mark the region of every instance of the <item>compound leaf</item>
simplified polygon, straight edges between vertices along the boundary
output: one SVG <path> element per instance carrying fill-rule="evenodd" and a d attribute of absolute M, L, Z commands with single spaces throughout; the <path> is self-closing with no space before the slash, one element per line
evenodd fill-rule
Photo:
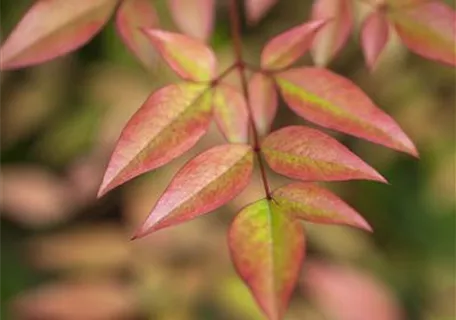
<path fill-rule="evenodd" d="M 417 151 L 412 142 L 391 117 L 375 106 L 368 96 L 351 81 L 325 69 L 309 67 L 291 69 L 277 74 L 276 80 L 284 99 L 291 109 L 303 118 L 322 126 L 349 134 L 401 151 L 417 156 Z"/>
<path fill-rule="evenodd" d="M 305 243 L 303 227 L 299 222 L 288 215 L 272 202 L 263 199 L 247 206 L 238 213 L 229 230 L 229 246 L 233 262 L 242 279 L 246 282 L 259 305 L 270 320 L 277 320 L 281 319 L 286 309 L 292 291 L 295 286 L 304 256 Z"/>
<path fill-rule="evenodd" d="M 300 126 L 289 126 L 271 133 L 263 142 L 261 148 L 267 162 L 273 170 L 288 177 L 300 179 L 306 181 L 335 181 L 360 179 L 373 180 L 385 182 L 385 179 L 377 172 L 335 139 L 317 130 L 308 127 Z"/>
<path fill-rule="evenodd" d="M 371 13 L 364 21 L 361 28 L 361 43 L 363 51 L 366 64 L 372 70 L 378 58 L 387 43 L 389 36 L 389 25 L 383 13 L 379 11 Z"/>
<path fill-rule="evenodd" d="M 45 1 L 36 1 L 17 25 L 0 49 L 0 66 L 2 70 L 20 68 L 41 63 L 65 54 L 80 47 L 92 39 L 107 22 L 117 4 L 117 0 L 101 0 L 97 1 L 89 0 L 47 0 Z"/>
<path fill-rule="evenodd" d="M 206 86 L 188 83 L 168 85 L 153 93 L 129 121 L 123 130 L 118 141 L 108 166 L 99 192 L 99 196 L 119 185 L 141 174 L 166 164 L 192 147 L 207 130 L 211 120 L 211 93 Z"/>
<path fill-rule="evenodd" d="M 161 197 L 143 225 L 134 236 L 134 238 L 142 237 L 154 231 L 192 219 L 216 209 L 232 199 L 246 187 L 250 180 L 253 164 L 253 152 L 250 146 L 241 144 L 228 144 L 214 147 L 202 153 L 187 163 L 176 175 L 164 193 Z"/>
<path fill-rule="evenodd" d="M 282 211 L 301 219 L 311 222 L 326 224 L 340 224 L 352 226 L 369 231 L 373 231 L 368 223 L 352 208 L 337 196 L 328 190 L 320 187 L 314 184 L 309 183 L 295 182 L 287 185 L 273 191 L 273 198 L 278 204 Z"/>
<path fill-rule="evenodd" d="M 143 28 L 154 28 L 158 26 L 159 22 L 155 8 L 149 0 L 124 0 L 120 5 L 116 17 L 116 22 L 117 30 L 122 40 L 126 45 L 138 58 L 147 68 L 152 68 L 156 60 L 156 50 L 140 29 Z"/>
<path fill-rule="evenodd" d="M 216 59 L 213 51 L 201 41 L 182 34 L 175 33 L 154 29 L 142 29 L 144 33 L 161 54 L 170 67 L 180 76 L 185 80 L 200 81 L 208 81 L 213 78 L 216 67 Z"/>

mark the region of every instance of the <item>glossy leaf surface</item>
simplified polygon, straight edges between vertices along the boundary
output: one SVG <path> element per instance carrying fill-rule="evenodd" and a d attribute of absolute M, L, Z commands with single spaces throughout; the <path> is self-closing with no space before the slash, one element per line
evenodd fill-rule
<path fill-rule="evenodd" d="M 312 20 L 331 19 L 317 35 L 312 47 L 312 54 L 315 64 L 319 66 L 324 66 L 328 64 L 343 47 L 349 38 L 353 25 L 353 17 L 351 0 L 315 0 L 312 11 Z"/>
<path fill-rule="evenodd" d="M 320 187 L 314 184 L 297 182 L 279 188 L 273 192 L 273 198 L 279 205 L 282 211 L 301 219 L 311 222 L 326 224 L 342 224 L 352 226 L 370 231 L 372 230 L 368 223 L 352 208 L 337 196 L 328 190 Z"/>
<path fill-rule="evenodd" d="M 249 81 L 249 92 L 250 106 L 252 110 L 253 116 L 259 135 L 265 135 L 270 132 L 271 125 L 277 113 L 278 101 L 278 96 L 273 79 L 268 76 L 258 72 L 258 73 L 253 74 Z"/>
<path fill-rule="evenodd" d="M 205 86 L 187 83 L 166 86 L 153 93 L 129 121 L 123 130 L 115 148 L 107 169 L 99 192 L 100 196 L 115 187 L 141 174 L 166 164 L 192 147 L 207 130 L 211 119 L 211 94 Z"/>
<path fill-rule="evenodd" d="M 1 69 L 12 69 L 24 67 L 41 63 L 65 54 L 82 46 L 94 37 L 108 20 L 116 5 L 116 0 L 48 0 L 44 1 L 36 1 L 14 29 L 0 49 L 1 60 L 0 65 Z"/>
<path fill-rule="evenodd" d="M 143 29 L 143 32 L 156 47 L 170 67 L 180 76 L 184 79 L 196 81 L 207 81 L 211 80 L 214 74 L 216 66 L 216 59 L 213 51 L 202 42 L 196 39 L 180 34 L 154 29 Z"/>
<path fill-rule="evenodd" d="M 256 23 L 263 18 L 270 9 L 276 4 L 278 0 L 245 0 L 245 7 L 246 11 L 247 19 L 250 24 L 254 24 Z"/>
<path fill-rule="evenodd" d="M 213 99 L 214 115 L 216 122 L 224 136 L 229 142 L 236 143 L 244 143 L 248 142 L 248 120 L 249 122 L 247 107 L 244 97 L 238 90 L 231 86 L 224 84 L 219 84 L 215 90 L 215 94 Z"/>
<path fill-rule="evenodd" d="M 382 12 L 372 12 L 364 21 L 361 28 L 361 43 L 363 51 L 366 64 L 372 70 L 378 58 L 387 43 L 389 36 L 389 25 L 387 20 Z"/>
<path fill-rule="evenodd" d="M 335 139 L 317 130 L 308 127 L 300 126 L 289 126 L 273 132 L 263 141 L 261 149 L 267 162 L 273 170 L 288 177 L 300 179 L 306 181 L 334 181 L 360 179 L 373 180 L 385 182 L 384 178 L 372 168 Z"/>
<path fill-rule="evenodd" d="M 209 37 L 212 31 L 214 20 L 215 0 L 169 0 L 169 6 L 174 20 L 181 30 L 187 34 L 193 37 L 206 41 Z"/>
<path fill-rule="evenodd" d="M 326 20 L 317 20 L 305 23 L 290 29 L 278 35 L 269 41 L 264 48 L 261 55 L 261 64 L 262 68 L 270 70 L 276 70 L 286 68 L 295 62 L 304 54 L 308 51 L 311 46 L 315 36 L 320 28 L 326 23 Z"/>
<path fill-rule="evenodd" d="M 455 40 L 456 18 L 456 12 L 448 5 L 440 1 L 430 1 L 411 6 L 391 10 L 390 18 L 394 23 L 396 30 L 402 41 L 410 50 L 424 57 L 452 65 L 456 65 L 456 45 Z"/>
<path fill-rule="evenodd" d="M 272 320 L 280 320 L 285 312 L 289 299 L 296 282 L 304 256 L 305 242 L 302 225 L 297 221 L 281 211 L 280 207 L 264 199 L 247 206 L 237 215 L 229 230 L 229 246 L 233 262 L 238 272 L 249 287 L 253 295 L 264 312 Z"/>
<path fill-rule="evenodd" d="M 352 82 L 328 70 L 320 68 L 295 68 L 278 74 L 276 79 L 284 99 L 291 109 L 304 118 L 319 125 L 359 137 L 416 156 L 417 152 L 411 141 L 392 118 L 374 105 L 367 95 Z"/>
<path fill-rule="evenodd" d="M 143 225 L 134 236 L 135 238 L 142 237 L 154 231 L 192 219 L 216 209 L 232 199 L 246 187 L 250 180 L 253 163 L 253 152 L 250 146 L 241 144 L 228 144 L 214 147 L 202 153 L 187 163 L 176 175 L 156 205 Z"/>
<path fill-rule="evenodd" d="M 147 0 L 125 0 L 120 5 L 116 17 L 116 22 L 117 30 L 122 40 L 127 46 L 138 58 L 146 67 L 151 68 L 154 64 L 156 60 L 156 50 L 140 29 L 143 28 L 154 28 L 158 26 L 159 22 L 157 14 L 151 1 Z"/>

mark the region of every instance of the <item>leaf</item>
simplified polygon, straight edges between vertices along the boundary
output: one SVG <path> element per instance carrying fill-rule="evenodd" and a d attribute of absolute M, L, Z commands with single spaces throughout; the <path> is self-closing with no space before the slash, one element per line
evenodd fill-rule
<path fill-rule="evenodd" d="M 313 6 L 311 20 L 327 20 L 331 19 L 316 36 L 311 49 L 315 64 L 319 66 L 327 65 L 338 53 L 346 43 L 350 35 L 353 26 L 352 5 L 350 0 L 316 0 Z"/>
<path fill-rule="evenodd" d="M 336 130 L 374 142 L 385 146 L 417 156 L 417 150 L 411 141 L 392 118 L 374 105 L 367 95 L 353 83 L 349 80 L 322 68 L 296 68 L 277 74 L 276 80 L 285 101 L 293 111 L 302 117 L 321 126 Z"/>
<path fill-rule="evenodd" d="M 247 20 L 250 25 L 255 24 L 259 22 L 272 7 L 276 4 L 278 0 L 245 0 L 245 5 Z"/>
<path fill-rule="evenodd" d="M 278 96 L 274 81 L 272 78 L 259 72 L 253 74 L 249 81 L 249 93 L 250 105 L 257 130 L 259 135 L 266 135 L 270 130 L 273 121 L 277 113 L 278 101 Z"/>
<path fill-rule="evenodd" d="M 232 199 L 246 187 L 250 180 L 253 164 L 253 152 L 250 146 L 241 144 L 227 144 L 214 147 L 204 152 L 188 162 L 176 175 L 164 193 L 161 197 L 143 225 L 138 231 L 133 238 L 140 238 L 154 231 L 192 219 L 216 209 Z"/>
<path fill-rule="evenodd" d="M 169 5 L 172 16 L 175 22 L 183 32 L 191 36 L 206 41 L 209 37 L 213 29 L 215 4 L 213 0 L 169 0 Z"/>
<path fill-rule="evenodd" d="M 378 280 L 369 275 L 357 270 L 336 265 L 331 265 L 321 262 L 309 262 L 306 266 L 305 279 L 304 283 L 306 291 L 306 295 L 319 306 L 321 311 L 327 319 L 350 320 L 398 320 L 406 318 L 391 290 Z"/>
<path fill-rule="evenodd" d="M 444 3 L 439 1 L 425 2 L 413 6 L 408 6 L 391 10 L 389 17 L 393 22 L 397 32 L 403 43 L 412 51 L 426 58 L 452 65 L 456 65 L 456 45 L 455 41 L 456 13 L 451 7 Z"/>
<path fill-rule="evenodd" d="M 389 35 L 389 25 L 383 13 L 379 11 L 375 12 L 372 12 L 364 21 L 361 28 L 361 43 L 366 63 L 367 66 L 372 70 L 379 56 L 383 50 L 388 41 Z"/>
<path fill-rule="evenodd" d="M 142 29 L 145 34 L 152 43 L 159 51 L 170 67 L 181 77 L 186 80 L 199 81 L 209 81 L 213 78 L 216 68 L 216 59 L 213 51 L 202 42 L 196 39 L 180 34 L 154 29 Z"/>
<path fill-rule="evenodd" d="M 263 199 L 247 206 L 238 213 L 230 228 L 228 236 L 230 250 L 233 262 L 242 279 L 246 282 L 259 305 L 270 320 L 280 320 L 285 312 L 291 294 L 297 280 L 304 256 L 305 242 L 303 228 L 299 222 L 281 211 L 281 208 L 273 203 Z"/>
<path fill-rule="evenodd" d="M 308 127 L 300 126 L 288 126 L 272 133 L 266 137 L 262 144 L 261 149 L 267 162 L 273 170 L 288 177 L 295 178 L 307 181 L 334 181 L 359 179 L 374 180 L 382 182 L 387 181 L 378 173 L 335 139 L 317 130 Z"/>
<path fill-rule="evenodd" d="M 264 69 L 273 70 L 277 70 L 285 68 L 297 61 L 300 57 L 308 51 L 311 46 L 317 31 L 325 25 L 326 20 L 315 20 L 300 25 L 290 29 L 278 35 L 269 41 L 264 48 L 261 55 L 261 67 Z"/>
<path fill-rule="evenodd" d="M 156 51 L 150 42 L 140 30 L 142 28 L 153 28 L 158 26 L 159 22 L 156 10 L 149 0 L 124 0 L 120 5 L 116 17 L 116 22 L 117 30 L 122 40 L 127 46 L 148 69 L 154 66 L 156 59 Z"/>
<path fill-rule="evenodd" d="M 233 87 L 225 84 L 218 84 L 215 90 L 215 93 L 213 101 L 214 115 L 216 122 L 221 131 L 227 140 L 232 143 L 247 143 L 249 131 L 248 132 L 249 117 L 245 100 L 241 93 Z"/>
<path fill-rule="evenodd" d="M 41 63 L 55 58 L 77 49 L 92 39 L 101 29 L 109 18 L 117 4 L 117 0 L 101 0 L 97 1 L 89 0 L 49 0 L 45 1 L 36 1 L 17 25 L 0 49 L 0 66 L 1 70 L 21 68 Z"/>
<path fill-rule="evenodd" d="M 211 119 L 211 95 L 206 86 L 188 83 L 168 85 L 153 93 L 133 116 L 122 131 L 108 166 L 99 192 L 99 196 L 133 178 L 141 174 L 161 166 L 182 154 L 193 146 L 207 130 Z"/>
<path fill-rule="evenodd" d="M 371 232 L 372 230 L 368 223 L 352 208 L 337 196 L 331 192 L 314 184 L 297 182 L 286 185 L 273 191 L 273 198 L 278 204 L 281 210 L 300 219 L 315 223 L 332 224 L 342 224 L 357 227 Z"/>

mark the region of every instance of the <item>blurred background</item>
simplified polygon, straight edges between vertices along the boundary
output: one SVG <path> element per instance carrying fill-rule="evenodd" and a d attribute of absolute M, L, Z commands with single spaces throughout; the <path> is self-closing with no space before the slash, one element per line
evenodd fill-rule
<path fill-rule="evenodd" d="M 96 194 L 104 170 L 121 128 L 153 90 L 177 79 L 158 57 L 155 70 L 145 71 L 117 37 L 112 20 L 101 33 L 77 52 L 38 66 L 2 74 L 1 79 L 1 319 L 146 319 L 169 320 L 212 319 L 263 319 L 246 288 L 237 276 L 229 259 L 225 232 L 238 209 L 263 195 L 258 175 L 246 190 L 232 202 L 211 214 L 178 226 L 160 231 L 141 240 L 130 242 L 129 238 L 145 217 L 178 168 L 197 153 L 224 141 L 214 125 L 194 149 L 169 164 L 130 182 L 98 200 Z M 307 258 L 285 319 L 292 320 L 424 319 L 429 320 L 455 320 L 455 88 L 454 69 L 421 58 L 409 52 L 394 36 L 374 73 L 367 72 L 360 49 L 357 29 L 347 45 L 328 68 L 353 80 L 383 109 L 394 117 L 416 144 L 420 153 L 419 160 L 397 152 L 343 135 L 336 136 L 387 178 L 391 185 L 360 181 L 326 184 L 365 216 L 375 230 L 372 235 L 346 227 L 305 224 L 308 240 Z M 269 37 L 308 19 L 311 1 L 281 0 L 257 26 L 243 26 L 245 57 L 257 65 L 261 47 Z M 221 69 L 232 62 L 226 2 L 217 1 L 217 21 L 211 43 L 219 56 Z M 2 0 L 0 4 L 2 39 L 7 35 L 33 0 Z M 282 103 L 273 128 L 306 122 L 296 116 Z M 162 28 L 176 30 L 164 1 L 156 1 Z M 278 187 L 288 181 L 270 172 L 273 186 Z M 358 20 L 364 15 L 365 8 L 358 6 Z M 312 64 L 308 54 L 301 63 Z"/>

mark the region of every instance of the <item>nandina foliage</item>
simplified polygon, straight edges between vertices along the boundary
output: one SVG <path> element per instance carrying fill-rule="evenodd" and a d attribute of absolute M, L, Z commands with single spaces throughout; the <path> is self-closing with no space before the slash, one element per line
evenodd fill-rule
<path fill-rule="evenodd" d="M 301 220 L 317 223 L 346 225 L 370 231 L 371 227 L 355 210 L 331 192 L 312 183 L 316 181 L 335 181 L 359 179 L 387 182 L 380 174 L 335 139 L 316 129 L 303 126 L 288 126 L 270 133 L 271 125 L 276 115 L 279 94 L 296 115 L 320 126 L 358 137 L 415 156 L 419 155 L 415 146 L 394 120 L 374 104 L 356 84 L 322 67 L 335 57 L 345 44 L 353 29 L 353 2 L 349 0 L 315 0 L 310 20 L 274 37 L 265 44 L 257 67 L 246 64 L 242 58 L 238 1 L 230 0 L 230 16 L 235 60 L 231 66 L 217 75 L 217 58 L 211 48 L 204 43 L 210 36 L 214 22 L 215 0 L 168 0 L 169 7 L 177 25 L 189 35 L 162 30 L 152 0 L 38 0 L 28 11 L 1 47 L 1 69 L 14 69 L 41 63 L 79 48 L 97 34 L 114 13 L 119 37 L 145 67 L 152 68 L 159 54 L 182 80 L 162 87 L 151 94 L 123 129 L 108 165 L 99 192 L 99 196 L 137 176 L 164 165 L 189 150 L 207 131 L 213 119 L 228 142 L 207 150 L 188 162 L 176 175 L 133 238 L 141 238 L 157 230 L 184 222 L 210 212 L 228 202 L 248 186 L 255 162 L 259 168 L 264 188 L 264 197 L 243 208 L 234 219 L 229 231 L 229 247 L 235 267 L 248 286 L 259 305 L 269 319 L 282 319 L 305 257 L 305 234 Z M 455 65 L 455 41 L 453 31 L 456 22 L 454 10 L 439 1 L 413 0 L 362 0 L 370 11 L 361 25 L 360 38 L 367 66 L 373 68 L 394 29 L 407 47 L 421 56 L 451 65 Z M 247 22 L 255 24 L 276 4 L 277 0 L 245 0 Z M 274 190 L 270 190 L 264 162 L 276 173 L 299 180 Z M 310 50 L 318 67 L 292 67 L 296 61 Z M 237 71 L 242 90 L 225 83 L 225 77 Z"/>

